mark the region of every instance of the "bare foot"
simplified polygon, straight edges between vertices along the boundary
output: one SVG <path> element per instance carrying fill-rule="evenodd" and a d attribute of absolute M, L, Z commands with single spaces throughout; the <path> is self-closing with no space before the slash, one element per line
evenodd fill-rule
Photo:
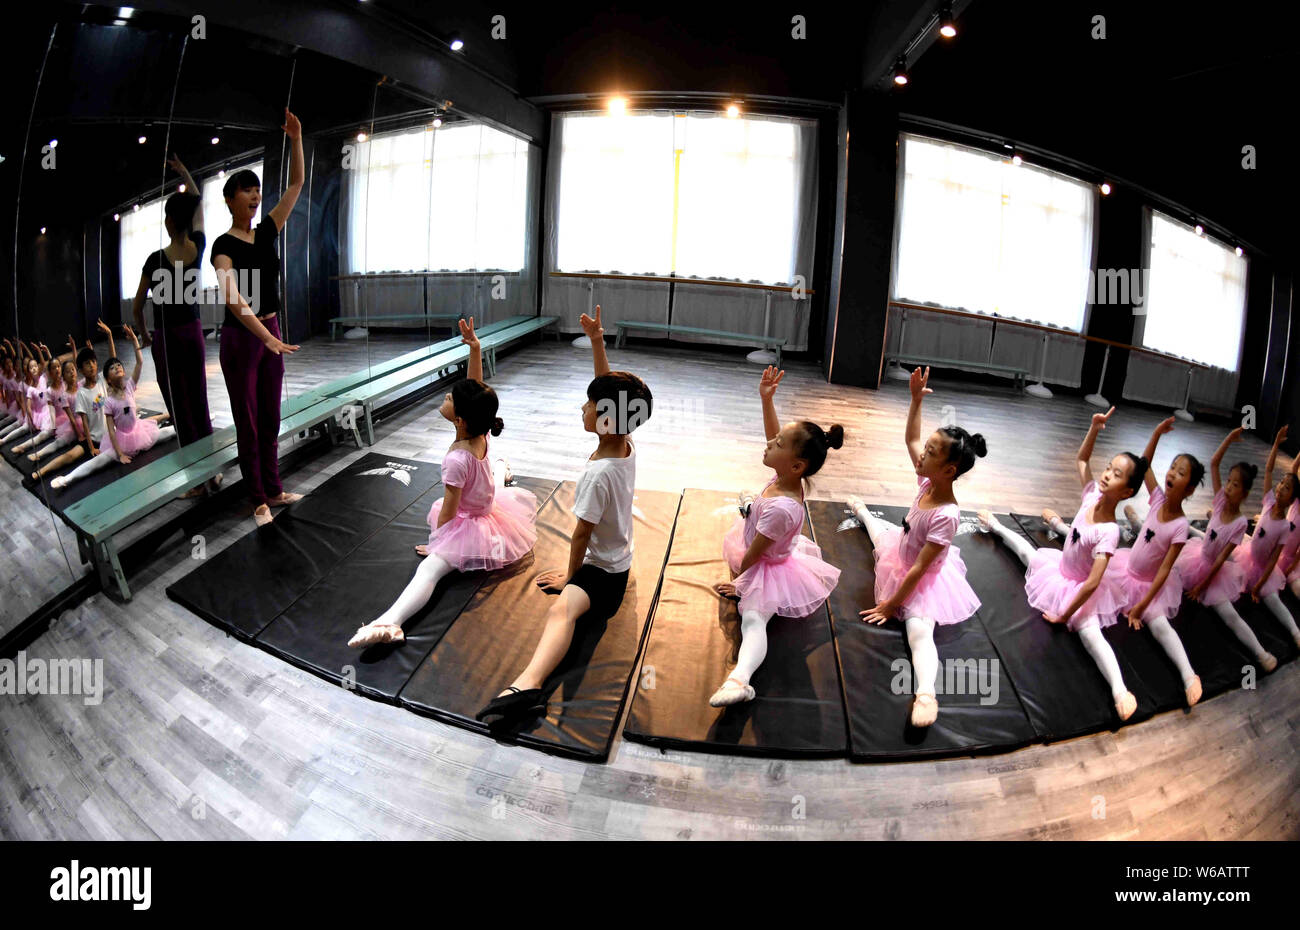
<path fill-rule="evenodd" d="M 279 495 L 268 499 L 267 503 L 273 507 L 285 506 L 302 499 L 303 495 L 290 492 L 283 492 Z"/>

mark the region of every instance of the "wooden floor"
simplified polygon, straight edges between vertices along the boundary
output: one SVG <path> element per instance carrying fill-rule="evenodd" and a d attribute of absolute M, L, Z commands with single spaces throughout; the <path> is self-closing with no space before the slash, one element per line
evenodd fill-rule
<path fill-rule="evenodd" d="M 590 765 L 511 747 L 349 693 L 229 637 L 165 598 L 164 587 L 194 568 L 191 541 L 178 539 L 131 582 L 136 598 L 125 607 L 98 595 L 63 617 L 27 651 L 32 658 L 103 658 L 106 686 L 102 705 L 87 707 L 79 697 L 0 696 L 0 837 L 7 839 L 110 838 L 602 838 L 713 839 L 787 838 L 1300 839 L 1300 662 L 1282 668 L 1252 691 L 1232 691 L 1185 713 L 1169 713 L 1119 731 L 982 758 L 865 766 L 842 761 L 769 761 L 658 750 L 617 740 L 608 765 Z M 654 489 L 761 487 L 765 480 L 756 368 L 732 355 L 633 348 L 609 353 L 612 365 L 642 373 L 655 393 L 654 417 L 638 431 L 638 486 Z M 1070 462 L 1092 410 L 1079 400 L 1018 397 L 1011 391 L 936 381 L 927 405 L 927 429 L 952 405 L 958 422 L 987 436 L 991 454 L 956 486 L 962 505 L 1036 512 L 1047 505 L 1072 513 L 1079 497 Z M 900 383 L 873 392 L 827 385 L 812 365 L 790 364 L 776 400 L 781 417 L 843 423 L 848 440 L 814 480 L 813 496 L 832 498 L 855 492 L 870 502 L 906 504 L 916 486 L 901 440 L 908 393 Z M 549 341 L 501 359 L 497 380 L 506 429 L 493 446 L 520 473 L 576 479 L 593 440 L 582 432 L 579 410 L 590 373 L 590 354 Z M 441 461 L 452 434 L 428 401 L 379 426 L 376 452 Z M 1140 451 L 1159 413 L 1121 407 L 1097 446 L 1098 464 L 1119 448 Z M 1180 449 L 1208 459 L 1223 430 L 1181 422 L 1156 459 L 1160 468 Z M 286 488 L 310 491 L 362 453 L 343 445 L 287 476 Z M 232 508 L 204 531 L 209 556 L 249 530 L 248 511 Z M 1253 439 L 1239 449 L 1261 464 L 1267 445 Z M 1209 505 L 1208 488 L 1192 500 L 1197 507 Z"/>

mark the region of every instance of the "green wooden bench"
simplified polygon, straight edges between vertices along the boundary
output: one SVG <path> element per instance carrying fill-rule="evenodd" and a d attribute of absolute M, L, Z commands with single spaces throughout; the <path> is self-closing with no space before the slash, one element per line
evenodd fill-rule
<path fill-rule="evenodd" d="M 343 325 L 362 326 L 371 326 L 383 323 L 412 322 L 427 322 L 452 323 L 466 317 L 463 313 L 451 314 L 422 314 L 389 314 L 369 316 L 342 316 L 329 319 L 332 341 L 336 341 L 338 328 Z"/>
<path fill-rule="evenodd" d="M 173 500 L 176 496 L 212 478 L 239 458 L 234 426 L 224 428 L 128 474 L 71 505 L 64 513 L 65 520 L 76 530 L 81 561 L 93 563 L 106 593 L 115 586 L 123 601 L 132 598 L 119 560 L 115 534 Z M 369 440 L 373 444 L 371 408 L 375 400 L 441 370 L 468 361 L 469 351 L 458 335 L 312 389 L 282 401 L 280 440 L 331 420 L 345 408 L 359 401 L 365 406 Z M 558 319 L 519 316 L 489 324 L 477 332 L 488 364 L 494 373 L 496 348 L 549 326 Z"/>
<path fill-rule="evenodd" d="M 782 350 L 787 341 L 785 338 L 755 334 L 739 333 L 665 323 L 630 321 L 617 321 L 617 325 L 616 348 L 624 348 L 627 330 L 632 329 L 671 333 L 683 333 L 706 336 L 737 341 L 748 344 L 757 344 L 775 351 L 777 368 L 781 365 Z"/>
<path fill-rule="evenodd" d="M 958 368 L 1002 375 L 1012 375 L 1017 390 L 1023 390 L 1029 370 L 1021 366 L 1007 365 L 915 355 L 891 353 L 885 355 L 884 360 L 886 364 L 892 361 L 905 365 L 917 365 L 944 368 Z"/>

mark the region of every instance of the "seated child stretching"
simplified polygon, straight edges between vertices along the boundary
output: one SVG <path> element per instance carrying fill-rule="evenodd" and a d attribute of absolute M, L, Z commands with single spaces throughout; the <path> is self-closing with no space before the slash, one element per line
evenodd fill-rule
<path fill-rule="evenodd" d="M 1124 600 L 1124 590 L 1106 568 L 1119 543 L 1119 528 L 1115 521 L 1115 507 L 1122 501 L 1133 496 L 1141 485 L 1149 463 L 1127 451 L 1114 456 L 1098 479 L 1093 479 L 1090 460 L 1097 435 L 1114 411 L 1113 406 L 1106 414 L 1093 414 L 1090 428 L 1076 455 L 1076 468 L 1083 491 L 1080 509 L 1068 528 L 1056 512 L 1045 509 L 1042 515 L 1052 529 L 1066 538 L 1063 552 L 1050 547 L 1035 548 L 1029 541 L 1005 528 L 989 511 L 979 511 L 980 521 L 1012 548 L 1027 567 L 1025 589 L 1029 604 L 1042 612 L 1049 623 L 1063 623 L 1072 632 L 1076 632 L 1109 685 L 1119 719 L 1126 720 L 1136 711 L 1136 697 L 1125 687 L 1116 656 L 1100 630 L 1115 624 Z"/>
<path fill-rule="evenodd" d="M 84 462 L 68 474 L 56 477 L 51 482 L 52 488 L 59 489 L 92 473 L 115 463 L 130 464 L 133 456 L 148 450 L 158 442 L 170 439 L 176 433 L 173 425 L 159 429 L 157 421 L 166 415 L 160 414 L 150 418 L 139 419 L 134 393 L 143 365 L 143 357 L 137 337 L 130 327 L 124 325 L 123 329 L 133 343 L 136 360 L 132 376 L 128 379 L 123 365 L 117 358 L 110 358 L 105 367 L 106 394 L 102 408 L 105 429 L 109 442 L 101 447 L 98 454 Z"/>
<path fill-rule="evenodd" d="M 427 545 L 416 546 L 416 551 L 425 558 L 400 596 L 381 617 L 359 628 L 348 644 L 354 648 L 404 640 L 402 625 L 428 601 L 440 579 L 453 571 L 494 570 L 514 562 L 530 552 L 535 542 L 536 496 L 524 488 L 506 487 L 495 480 L 489 456 L 488 433 L 499 435 L 503 428 L 496 393 L 484 383 L 480 347 L 471 319 L 458 321 L 463 343 L 471 348 L 466 378 L 445 395 L 439 413 L 455 426 L 456 436 L 440 466 L 445 495 L 433 504 L 428 515 L 430 534 Z"/>
<path fill-rule="evenodd" d="M 920 416 L 923 396 L 933 392 L 927 387 L 929 370 L 917 368 L 910 373 L 911 401 L 905 431 L 905 443 L 917 474 L 918 491 L 901 529 L 873 515 L 857 497 L 848 502 L 869 533 L 875 550 L 875 607 L 859 613 L 865 621 L 881 624 L 894 615 L 903 620 L 912 657 L 915 690 L 910 720 L 915 727 L 931 726 L 937 718 L 936 681 L 940 663 L 934 640 L 934 626 L 961 623 L 973 615 L 981 603 L 966 579 L 966 568 L 958 548 L 951 544 L 960 523 L 960 510 L 953 492 L 953 482 L 988 452 L 984 438 L 955 425 L 938 428 L 922 444 Z"/>
<path fill-rule="evenodd" d="M 587 399 L 582 407 L 583 429 L 599 436 L 597 449 L 588 460 L 575 490 L 574 514 L 577 519 L 570 543 L 569 563 L 565 569 L 544 571 L 535 582 L 549 593 L 559 593 L 559 598 L 549 608 L 541 638 L 526 668 L 506 688 L 475 715 L 492 726 L 507 726 L 515 721 L 545 713 L 543 689 L 548 678 L 569 650 L 578 617 L 605 618 L 615 615 L 623 599 L 633 558 L 633 502 L 636 464 L 635 449 L 627 435 L 652 415 L 652 392 L 641 378 L 626 371 L 611 371 L 605 353 L 600 307 L 596 306 L 594 319 L 583 313 L 579 322 L 592 345 L 595 376 L 587 388 Z"/>
<path fill-rule="evenodd" d="M 60 384 L 53 392 L 52 404 L 56 410 L 56 423 L 53 441 L 29 453 L 27 458 L 33 462 L 38 462 L 43 458 L 59 450 L 82 440 L 78 418 L 74 407 L 78 388 L 76 363 L 71 360 L 64 360 L 60 370 Z M 39 478 L 39 474 L 32 472 L 33 479 Z"/>
<path fill-rule="evenodd" d="M 757 497 L 745 503 L 745 518 L 736 520 L 722 541 L 723 555 L 735 576 L 732 582 L 714 585 L 718 594 L 739 599 L 741 641 L 735 666 L 709 700 L 710 706 L 721 707 L 755 699 L 756 693 L 749 681 L 767 654 L 767 624 L 774 615 L 803 619 L 821 607 L 837 583 L 841 571 L 822 560 L 820 548 L 801 532 L 805 517 L 803 480 L 819 472 L 829 449 L 841 449 L 844 429 L 837 423 L 826 430 L 808 420 L 793 421 L 782 427 L 774 406 L 774 393 L 785 373 L 770 366 L 762 374 L 759 387 L 766 443 L 761 461 L 775 473 Z"/>

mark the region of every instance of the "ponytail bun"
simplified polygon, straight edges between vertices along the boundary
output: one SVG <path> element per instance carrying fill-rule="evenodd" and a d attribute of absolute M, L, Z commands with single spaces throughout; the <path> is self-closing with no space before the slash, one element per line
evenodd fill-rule
<path fill-rule="evenodd" d="M 976 433 L 971 436 L 971 441 L 972 447 L 977 457 L 985 457 L 987 454 L 987 442 L 981 433 Z"/>
<path fill-rule="evenodd" d="M 828 448 L 832 449 L 839 449 L 843 446 L 844 432 L 843 427 L 838 423 L 832 425 L 826 432 Z"/>
<path fill-rule="evenodd" d="M 495 436 L 499 436 L 503 429 L 504 425 L 502 419 L 499 417 L 495 417 L 492 425 L 490 429 L 491 435 Z"/>

